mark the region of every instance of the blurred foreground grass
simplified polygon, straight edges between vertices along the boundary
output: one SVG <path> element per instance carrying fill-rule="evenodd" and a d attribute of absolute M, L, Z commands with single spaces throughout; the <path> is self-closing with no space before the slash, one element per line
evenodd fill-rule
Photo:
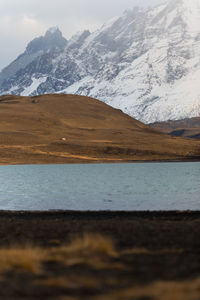
<path fill-rule="evenodd" d="M 189 280 L 179 280 L 175 281 L 163 280 L 154 280 L 155 275 L 150 279 L 142 281 L 137 278 L 137 274 L 145 272 L 145 268 L 139 260 L 145 259 L 151 263 L 157 256 L 164 261 L 167 257 L 172 260 L 179 259 L 179 255 L 184 255 L 184 249 L 172 249 L 174 248 L 155 250 L 143 248 L 119 249 L 111 239 L 105 236 L 98 234 L 86 233 L 78 237 L 74 236 L 68 244 L 64 244 L 58 240 L 50 241 L 50 247 L 34 247 L 30 245 L 5 248 L 0 249 L 0 290 L 1 299 L 41 299 L 74 300 L 78 299 L 89 300 L 161 300 L 196 300 L 200 299 L 200 278 L 195 277 Z M 137 262 L 141 263 L 138 271 Z M 151 272 L 156 272 L 153 268 Z"/>

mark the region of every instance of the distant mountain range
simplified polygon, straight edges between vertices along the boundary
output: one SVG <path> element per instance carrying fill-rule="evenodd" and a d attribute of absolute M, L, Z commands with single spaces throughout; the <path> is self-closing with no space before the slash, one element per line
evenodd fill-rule
<path fill-rule="evenodd" d="M 200 139 L 200 117 L 198 117 L 194 118 L 186 119 L 174 121 L 158 122 L 159 123 L 150 124 L 152 128 L 158 129 L 158 130 L 171 135 L 171 136 L 178 137 L 178 136 L 181 137 L 191 138 Z"/>
<path fill-rule="evenodd" d="M 121 16 L 111 20 L 98 30 L 92 33 L 85 31 L 79 33 L 67 41 L 62 35 L 58 28 L 52 28 L 42 37 L 34 39 L 27 47 L 25 52 L 0 73 L 0 94 L 36 95 L 47 93 L 71 93 L 95 97 L 141 121 L 148 123 L 189 118 L 200 117 L 200 0 L 173 0 L 154 8 L 148 9 L 136 8 L 127 11 Z"/>

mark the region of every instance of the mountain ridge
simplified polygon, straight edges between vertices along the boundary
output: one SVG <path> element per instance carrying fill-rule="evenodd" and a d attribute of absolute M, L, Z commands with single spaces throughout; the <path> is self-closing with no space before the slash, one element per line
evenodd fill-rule
<path fill-rule="evenodd" d="M 50 27 L 46 32 L 44 36 L 37 37 L 30 42 L 28 44 L 24 52 L 16 58 L 13 62 L 3 69 L 0 73 L 0 86 L 6 79 L 7 81 L 7 77 L 11 77 L 11 78 L 16 75 L 19 71 L 24 69 L 36 59 L 44 54 L 54 50 L 62 49 L 66 46 L 67 42 L 67 40 L 63 37 L 61 32 L 58 27 Z"/>
<path fill-rule="evenodd" d="M 190 138 L 200 139 L 200 117 L 195 117 L 197 118 L 185 119 L 177 121 L 171 121 L 158 123 L 150 124 L 151 127 L 165 133 L 171 134 L 169 135 L 173 136 L 177 136 L 181 137 Z"/>
<path fill-rule="evenodd" d="M 154 8 L 148 9 L 136 8 L 127 11 L 120 17 L 112 19 L 95 32 L 84 31 L 71 38 L 63 49 L 46 53 L 38 57 L 14 76 L 4 81 L 0 88 L 0 94 L 6 94 L 35 95 L 49 93 L 79 94 L 96 98 L 108 104 L 145 123 L 151 123 L 169 120 L 176 120 L 200 116 L 200 88 L 198 79 L 200 75 L 200 0 L 187 1 L 183 0 L 169 1 Z"/>

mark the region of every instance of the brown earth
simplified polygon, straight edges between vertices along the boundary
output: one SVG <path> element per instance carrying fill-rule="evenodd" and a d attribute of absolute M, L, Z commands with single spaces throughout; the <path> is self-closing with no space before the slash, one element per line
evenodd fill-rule
<path fill-rule="evenodd" d="M 75 300 L 200 300 L 200 212 L 63 212 L 55 212 L 0 212 L 0 299 L 11 300 L 36 299 Z"/>
<path fill-rule="evenodd" d="M 162 134 L 122 113 L 120 110 L 114 109 L 99 101 L 87 97 L 71 95 L 44 95 L 35 97 L 4 96 L 0 97 L 0 164 L 20 164 L 43 163 L 62 163 L 109 162 L 138 161 L 200 159 L 200 141 L 192 141 L 188 139 L 183 139 Z"/>
<path fill-rule="evenodd" d="M 175 121 L 170 121 L 157 123 L 151 124 L 151 127 L 160 131 L 171 135 L 172 136 L 177 136 L 187 138 L 200 139 L 200 117 L 195 117 L 197 118 L 186 119 Z"/>

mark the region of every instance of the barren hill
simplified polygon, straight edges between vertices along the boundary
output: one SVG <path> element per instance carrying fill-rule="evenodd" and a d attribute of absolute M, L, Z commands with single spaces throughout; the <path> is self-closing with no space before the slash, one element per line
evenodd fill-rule
<path fill-rule="evenodd" d="M 102 162 L 150 160 L 198 159 L 200 156 L 200 142 L 162 134 L 122 113 L 122 112 L 94 99 L 82 96 L 66 95 L 62 94 L 60 95 L 45 95 L 34 97 L 6 96 L 0 97 L 0 164 L 6 164 L 29 163 L 57 163 L 80 162 Z"/>

